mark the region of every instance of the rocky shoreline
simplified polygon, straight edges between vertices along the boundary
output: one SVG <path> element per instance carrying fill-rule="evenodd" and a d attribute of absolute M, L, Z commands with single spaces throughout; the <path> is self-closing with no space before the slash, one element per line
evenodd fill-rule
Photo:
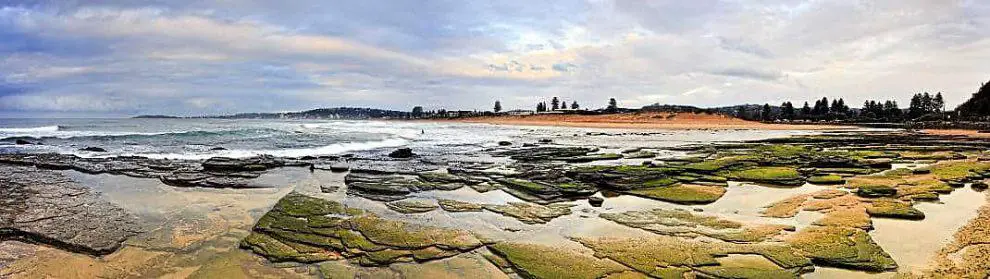
<path fill-rule="evenodd" d="M 527 278 L 585 277 L 589 278 L 695 276 L 721 278 L 795 277 L 821 266 L 876 272 L 897 270 L 898 264 L 870 236 L 872 217 L 922 221 L 926 215 L 911 205 L 935 199 L 967 184 L 975 189 L 990 175 L 990 157 L 983 153 L 990 145 L 981 139 L 900 132 L 833 132 L 759 141 L 679 146 L 675 148 L 639 147 L 620 151 L 596 146 L 562 146 L 551 141 L 501 144 L 474 154 L 414 154 L 415 150 L 403 150 L 399 157 L 382 154 L 289 158 L 267 156 L 197 160 L 171 160 L 136 157 L 85 158 L 59 154 L 0 154 L 0 203 L 0 239 L 44 244 L 68 251 L 100 256 L 115 252 L 125 240 L 145 230 L 145 225 L 132 214 L 101 199 L 98 194 L 60 174 L 65 170 L 159 180 L 168 186 L 237 189 L 271 187 L 255 181 L 265 173 L 281 168 L 294 167 L 342 174 L 342 185 L 322 185 L 318 189 L 326 194 L 342 193 L 380 203 L 399 216 L 440 211 L 455 217 L 459 214 L 495 214 L 537 227 L 574 214 L 577 203 L 609 207 L 609 196 L 628 195 L 680 206 L 713 204 L 723 198 L 732 183 L 740 182 L 783 188 L 818 186 L 826 189 L 766 203 L 762 217 L 787 219 L 807 210 L 822 215 L 808 226 L 746 223 L 681 209 L 655 209 L 580 215 L 643 231 L 654 237 L 629 238 L 568 236 L 571 242 L 596 252 L 594 258 L 576 251 L 560 251 L 543 244 L 522 242 L 464 229 L 419 224 L 321 198 L 320 193 L 292 193 L 282 198 L 259 221 L 239 245 L 273 262 L 312 264 L 343 261 L 362 266 L 388 266 L 399 263 L 430 263 L 478 253 L 504 272 Z M 453 199 L 422 199 L 421 193 L 465 190 L 481 193 L 499 190 L 523 201 L 501 204 Z M 731 255 L 758 255 L 771 263 L 761 268 L 741 266 L 721 262 Z M 685 156 L 657 157 L 663 151 L 684 152 Z M 689 253 L 690 258 L 669 253 L 672 249 Z M 921 165 L 909 169 L 899 165 Z"/>
<path fill-rule="evenodd" d="M 0 194 L 0 241 L 14 240 L 48 245 L 69 251 L 99 256 L 109 254 L 117 250 L 125 240 L 144 230 L 140 220 L 128 212 L 99 198 L 97 194 L 58 173 L 28 167 L 0 165 L 0 185 L 4 186 Z"/>

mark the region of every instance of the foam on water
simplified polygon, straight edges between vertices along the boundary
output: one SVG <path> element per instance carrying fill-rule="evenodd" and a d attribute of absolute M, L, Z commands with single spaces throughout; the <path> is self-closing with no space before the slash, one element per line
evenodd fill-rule
<path fill-rule="evenodd" d="M 0 128 L 0 133 L 27 133 L 48 132 L 53 132 L 57 131 L 61 128 L 56 125 L 51 126 L 34 127 L 24 128 Z"/>
<path fill-rule="evenodd" d="M 126 156 L 140 156 L 157 159 L 171 159 L 202 160 L 214 157 L 220 157 L 241 158 L 252 157 L 260 155 L 270 155 L 282 157 L 296 157 L 309 156 L 332 155 L 349 152 L 371 150 L 381 148 L 396 147 L 406 145 L 409 141 L 399 138 L 392 138 L 379 141 L 353 142 L 336 143 L 324 146 L 308 148 L 272 149 L 247 150 L 243 149 L 223 150 L 204 152 L 174 153 L 143 153 L 139 152 L 135 153 L 109 154 L 96 152 L 76 151 L 65 152 L 71 153 L 81 157 L 109 157 L 121 155 Z"/>

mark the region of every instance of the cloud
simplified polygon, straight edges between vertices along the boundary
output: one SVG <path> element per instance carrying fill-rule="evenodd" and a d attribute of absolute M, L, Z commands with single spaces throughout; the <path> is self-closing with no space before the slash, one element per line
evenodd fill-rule
<path fill-rule="evenodd" d="M 562 72 L 569 72 L 573 71 L 577 69 L 577 65 L 570 63 L 556 63 L 552 65 L 552 69 L 555 71 Z"/>
<path fill-rule="evenodd" d="M 728 68 L 710 72 L 711 74 L 729 77 L 733 77 L 770 81 L 778 80 L 786 76 L 779 71 L 773 70 L 741 68 Z"/>
<path fill-rule="evenodd" d="M 951 107 L 970 95 L 988 76 L 990 65 L 975 62 L 990 60 L 990 4 L 979 1 L 840 1 L 614 0 L 570 2 L 494 1 L 396 1 L 374 0 L 354 2 L 300 1 L 146 0 L 56 1 L 12 0 L 0 4 L 0 116 L 18 111 L 19 115 L 84 112 L 110 115 L 150 113 L 195 115 L 255 111 L 280 111 L 344 105 L 407 109 L 415 105 L 486 110 L 496 98 L 507 108 L 531 108 L 535 102 L 555 96 L 578 101 L 584 107 L 603 107 L 610 96 L 631 107 L 659 102 L 704 106 L 791 101 L 841 97 L 854 104 L 866 99 L 897 98 L 904 103 L 913 91 L 943 91 Z"/>

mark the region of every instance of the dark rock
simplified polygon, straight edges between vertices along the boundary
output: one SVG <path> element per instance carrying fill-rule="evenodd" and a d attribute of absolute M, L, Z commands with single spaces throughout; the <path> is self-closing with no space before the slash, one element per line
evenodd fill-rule
<path fill-rule="evenodd" d="M 98 152 L 106 152 L 108 151 L 103 148 L 99 147 L 87 147 L 80 149 L 81 151 Z"/>
<path fill-rule="evenodd" d="M 512 144 L 512 142 L 506 141 L 499 141 L 498 144 L 500 146 L 511 146 Z"/>
<path fill-rule="evenodd" d="M 964 187 L 965 185 L 965 183 L 961 181 L 953 180 L 950 180 L 945 182 L 951 187 L 956 188 Z"/>
<path fill-rule="evenodd" d="M 917 169 L 913 169 L 912 172 L 912 173 L 917 175 L 918 174 L 930 174 L 931 172 L 931 170 L 926 168 L 921 168 Z"/>
<path fill-rule="evenodd" d="M 594 207 L 600 207 L 602 206 L 604 202 L 604 199 L 605 198 L 592 196 L 588 198 L 589 204 Z"/>
<path fill-rule="evenodd" d="M 202 164 L 203 169 L 209 171 L 229 172 L 244 171 L 263 171 L 272 168 L 286 166 L 286 162 L 282 159 L 267 155 L 261 155 L 255 157 L 243 158 L 214 157 L 206 160 Z M 308 165 L 308 163 L 304 163 L 303 165 Z"/>
<path fill-rule="evenodd" d="M 21 139 L 17 139 L 15 142 L 16 145 L 26 145 L 35 144 L 31 142 L 26 140 Z"/>
<path fill-rule="evenodd" d="M 344 172 L 348 171 L 350 167 L 346 164 L 339 163 L 337 164 L 331 164 L 329 168 L 331 172 Z"/>
<path fill-rule="evenodd" d="M 326 193 L 332 193 L 336 192 L 339 188 L 339 186 L 335 185 L 321 185 L 320 188 L 321 188 L 321 192 Z"/>
<path fill-rule="evenodd" d="M 971 188 L 978 191 L 982 191 L 988 189 L 988 184 L 984 182 L 976 182 L 971 184 Z"/>
<path fill-rule="evenodd" d="M 0 241 L 13 240 L 45 244 L 64 250 L 92 255 L 105 255 L 116 251 L 126 239 L 140 232 L 143 228 L 135 216 L 111 203 L 100 199 L 99 195 L 54 171 L 42 170 L 31 167 L 21 167 L 6 165 L 0 165 L 0 210 Z"/>
<path fill-rule="evenodd" d="M 527 161 L 536 161 L 559 160 L 563 160 L 569 158 L 581 157 L 593 152 L 597 151 L 597 148 L 575 147 L 536 147 L 532 148 L 518 149 L 504 151 L 495 153 L 495 155 L 502 156 L 509 156 L 512 160 Z"/>
<path fill-rule="evenodd" d="M 227 150 L 226 148 L 222 147 L 214 147 L 209 150 L 211 151 L 220 151 Z"/>
<path fill-rule="evenodd" d="M 203 173 L 174 173 L 160 176 L 160 181 L 167 185 L 178 187 L 194 187 L 217 188 L 259 188 L 263 186 L 253 184 L 249 178 L 233 176 L 214 176 Z M 254 175 L 244 175 L 249 177 Z"/>
<path fill-rule="evenodd" d="M 412 152 L 411 148 L 400 148 L 388 154 L 389 157 L 394 158 L 410 158 L 416 155 Z"/>
<path fill-rule="evenodd" d="M 525 143 L 521 146 L 526 147 L 534 147 L 538 146 L 537 144 L 529 143 Z"/>
<path fill-rule="evenodd" d="M 548 144 L 553 142 L 553 140 L 549 139 L 541 139 L 540 138 L 539 143 L 546 144 Z"/>
<path fill-rule="evenodd" d="M 859 187 L 856 194 L 863 197 L 877 198 L 875 197 L 885 197 L 894 196 L 897 191 L 893 188 L 888 186 L 880 185 L 864 185 Z"/>

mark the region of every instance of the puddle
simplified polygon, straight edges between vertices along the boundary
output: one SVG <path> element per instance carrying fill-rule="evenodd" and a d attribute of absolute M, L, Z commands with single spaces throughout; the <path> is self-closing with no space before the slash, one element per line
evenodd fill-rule
<path fill-rule="evenodd" d="M 884 279 L 895 278 L 896 274 L 895 272 L 879 273 L 870 273 L 830 267 L 822 267 L 818 266 L 813 273 L 803 275 L 802 278 L 811 279 L 830 279 L 834 278 L 853 279 Z"/>
<path fill-rule="evenodd" d="M 943 247 L 952 241 L 954 233 L 971 220 L 977 216 L 977 210 L 986 203 L 986 194 L 982 192 L 977 192 L 968 187 L 957 189 L 949 194 L 940 196 L 941 203 L 931 203 L 927 202 L 915 204 L 915 208 L 925 213 L 925 220 L 915 221 L 877 218 L 873 219 L 875 230 L 870 233 L 874 240 L 890 254 L 900 267 L 899 271 L 908 271 L 924 268 L 935 254 Z"/>

